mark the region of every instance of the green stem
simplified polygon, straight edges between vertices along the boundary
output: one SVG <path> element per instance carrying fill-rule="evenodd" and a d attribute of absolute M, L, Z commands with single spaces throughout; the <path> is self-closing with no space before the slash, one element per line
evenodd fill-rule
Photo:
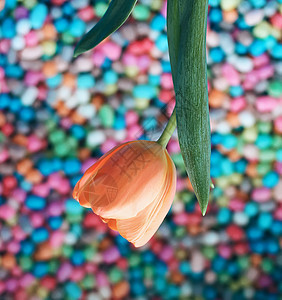
<path fill-rule="evenodd" d="M 158 140 L 157 141 L 163 148 L 167 148 L 166 147 L 173 133 L 176 128 L 176 116 L 175 109 L 174 109 L 172 114 L 162 134 Z"/>

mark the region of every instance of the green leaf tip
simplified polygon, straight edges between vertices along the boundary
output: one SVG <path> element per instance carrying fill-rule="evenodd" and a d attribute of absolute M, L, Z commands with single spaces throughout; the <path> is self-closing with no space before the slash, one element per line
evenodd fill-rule
<path fill-rule="evenodd" d="M 109 5 L 107 10 L 103 16 L 99 21 L 89 32 L 84 35 L 77 45 L 74 51 L 74 58 L 81 54 L 95 47 L 96 46 L 111 34 L 117 30 L 127 19 L 132 11 L 137 0 L 112 0 Z"/>
<path fill-rule="evenodd" d="M 202 215 L 203 216 L 205 216 L 207 210 L 208 204 L 208 202 L 204 203 L 206 204 L 199 202 L 200 207 Z"/>

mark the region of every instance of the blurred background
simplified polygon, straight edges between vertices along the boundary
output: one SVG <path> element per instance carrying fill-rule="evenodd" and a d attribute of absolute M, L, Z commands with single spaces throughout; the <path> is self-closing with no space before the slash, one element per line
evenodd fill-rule
<path fill-rule="evenodd" d="M 211 176 L 215 185 L 206 216 L 202 217 L 184 168 L 176 133 L 167 147 L 176 165 L 178 174 L 177 193 L 171 210 L 158 231 L 147 245 L 137 249 L 103 223 L 91 211 L 80 206 L 72 197 L 72 189 L 87 168 L 112 147 L 125 141 L 139 139 L 157 139 L 174 106 L 174 96 L 166 33 L 166 0 L 140 0 L 126 23 L 93 51 L 87 52 L 76 59 L 72 58 L 74 47 L 78 41 L 99 19 L 107 9 L 108 1 L 96 0 L 6 0 L 5 8 L 0 12 L 0 267 L 0 300 L 75 299 L 99 300 L 108 299 L 259 299 L 282 300 L 282 41 L 282 0 L 210 0 L 207 38 L 209 97 L 212 132 Z"/>

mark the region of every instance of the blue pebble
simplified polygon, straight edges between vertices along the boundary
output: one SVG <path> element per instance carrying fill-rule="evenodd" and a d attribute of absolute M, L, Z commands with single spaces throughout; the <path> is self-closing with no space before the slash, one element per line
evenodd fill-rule
<path fill-rule="evenodd" d="M 162 35 L 159 35 L 155 43 L 156 47 L 162 52 L 166 52 L 168 49 L 168 45 L 167 36 L 164 34 L 160 34 Z"/>
<path fill-rule="evenodd" d="M 154 75 L 150 74 L 148 76 L 148 80 L 149 84 L 155 86 L 160 85 L 161 79 L 162 78 L 158 75 Z"/>
<path fill-rule="evenodd" d="M 21 252 L 25 255 L 29 256 L 34 252 L 35 248 L 34 244 L 29 240 L 24 240 L 20 242 L 21 248 Z"/>
<path fill-rule="evenodd" d="M 218 255 L 217 255 L 212 262 L 212 269 L 216 272 L 220 272 L 224 270 L 226 266 L 226 260 L 222 257 Z"/>
<path fill-rule="evenodd" d="M 112 61 L 107 57 L 106 57 L 102 65 L 103 70 L 104 69 L 108 69 L 111 68 Z"/>
<path fill-rule="evenodd" d="M 142 255 L 142 258 L 143 262 L 149 264 L 154 262 L 155 258 L 155 254 L 152 252 L 148 250 L 144 251 L 141 255 Z"/>
<path fill-rule="evenodd" d="M 20 99 L 18 98 L 14 98 L 16 99 L 11 99 L 9 106 L 9 110 L 13 113 L 17 113 L 20 112 L 21 108 L 22 108 L 22 104 Z M 1 104 L 1 99 L 0 102 Z"/>
<path fill-rule="evenodd" d="M 156 88 L 150 85 L 142 84 L 144 85 L 138 85 L 134 86 L 133 90 L 133 94 L 134 98 L 146 99 L 150 99 L 155 97 L 157 93 L 157 92 Z"/>
<path fill-rule="evenodd" d="M 240 86 L 231 86 L 229 90 L 229 92 L 232 98 L 233 97 L 238 97 L 243 95 L 244 93 L 244 91 L 242 87 Z"/>
<path fill-rule="evenodd" d="M 262 181 L 264 186 L 268 188 L 273 188 L 278 184 L 279 180 L 279 175 L 274 171 L 270 171 L 272 172 L 269 172 L 264 176 Z"/>
<path fill-rule="evenodd" d="M 74 124 L 70 129 L 71 134 L 78 140 L 82 140 L 86 135 L 86 131 L 84 127 L 77 124 Z"/>
<path fill-rule="evenodd" d="M 180 264 L 179 269 L 182 274 L 187 275 L 191 272 L 191 267 L 189 262 L 187 261 L 181 261 Z"/>
<path fill-rule="evenodd" d="M 7 65 L 5 69 L 5 73 L 7 77 L 19 79 L 23 77 L 24 72 L 21 66 L 20 65 L 16 65 L 10 64 L 8 65 Z"/>
<path fill-rule="evenodd" d="M 266 0 L 249 0 L 254 8 L 261 8 L 265 6 L 266 4 Z"/>
<path fill-rule="evenodd" d="M 36 114 L 35 115 L 35 110 L 31 107 L 22 107 L 22 108 L 19 112 L 19 117 L 22 121 L 26 122 L 30 122 L 34 120 L 35 120 Z"/>
<path fill-rule="evenodd" d="M 150 25 L 151 29 L 157 31 L 161 31 L 165 29 L 166 24 L 166 20 L 164 16 L 160 14 L 159 14 L 155 16 L 154 17 L 151 22 Z"/>
<path fill-rule="evenodd" d="M 82 291 L 80 287 L 74 282 L 67 282 L 64 287 L 69 298 L 70 297 L 72 299 L 79 299 L 81 297 L 82 293 Z"/>
<path fill-rule="evenodd" d="M 42 175 L 47 176 L 48 176 L 54 172 L 52 164 L 49 159 L 44 159 L 46 158 L 39 160 L 37 164 L 37 167 Z"/>
<path fill-rule="evenodd" d="M 246 229 L 246 231 L 247 235 L 250 240 L 256 240 L 262 238 L 264 233 L 263 232 L 261 229 L 255 226 L 253 226 Z"/>
<path fill-rule="evenodd" d="M 89 73 L 84 73 L 86 74 L 79 74 L 79 76 L 77 78 L 77 85 L 79 88 L 86 89 L 92 88 L 95 84 L 95 80 L 93 76 Z"/>
<path fill-rule="evenodd" d="M 62 33 L 66 31 L 69 27 L 69 21 L 67 19 L 63 18 L 58 18 L 60 19 L 55 20 L 54 24 L 56 29 L 58 33 Z"/>
<path fill-rule="evenodd" d="M 234 166 L 233 161 L 232 163 L 229 159 L 225 158 L 223 160 L 222 158 L 221 164 L 221 168 L 222 174 L 227 175 L 227 176 L 230 175 L 234 173 Z"/>
<path fill-rule="evenodd" d="M 29 209 L 37 211 L 41 210 L 46 207 L 46 202 L 45 198 L 40 197 L 35 195 L 28 195 L 25 202 L 26 205 Z"/>
<path fill-rule="evenodd" d="M 179 299 L 180 293 L 180 289 L 177 285 L 171 284 L 169 284 L 167 288 L 166 299 Z"/>
<path fill-rule="evenodd" d="M 65 2 L 62 7 L 63 13 L 64 14 L 68 16 L 73 16 L 71 15 L 75 14 L 75 9 L 70 2 Z"/>
<path fill-rule="evenodd" d="M 44 277 L 48 272 L 48 264 L 45 262 L 36 262 L 34 265 L 33 270 L 32 272 L 35 277 L 40 278 Z"/>
<path fill-rule="evenodd" d="M 209 0 L 209 5 L 212 7 L 216 7 L 220 5 L 220 0 Z"/>
<path fill-rule="evenodd" d="M 235 168 L 236 172 L 241 173 L 239 174 L 244 174 L 247 167 L 248 163 L 245 159 L 242 159 L 238 161 L 235 164 Z"/>
<path fill-rule="evenodd" d="M 270 254 L 276 254 L 278 253 L 280 249 L 279 242 L 277 240 L 273 239 L 268 239 L 267 242 L 266 247 L 266 251 Z"/>
<path fill-rule="evenodd" d="M 7 94 L 1 93 L 0 96 L 0 108 L 1 110 L 5 109 L 9 107 L 11 102 L 12 102 L 10 96 Z"/>
<path fill-rule="evenodd" d="M 223 138 L 222 144 L 226 149 L 230 150 L 234 148 L 237 144 L 237 140 L 236 136 L 231 134 L 226 134 L 228 135 L 224 135 Z"/>
<path fill-rule="evenodd" d="M 69 200 L 66 200 L 65 204 L 66 212 L 70 214 L 80 214 L 82 213 L 84 209 L 83 208 L 76 200 L 72 199 L 67 199 Z"/>
<path fill-rule="evenodd" d="M 68 158 L 70 159 L 66 159 L 64 165 L 63 170 L 64 168 L 64 173 L 67 175 L 74 175 L 80 172 L 81 166 L 81 161 L 80 163 L 79 159 L 73 158 Z"/>
<path fill-rule="evenodd" d="M 276 59 L 282 59 L 282 43 L 280 44 L 281 43 L 276 43 L 278 44 L 274 45 L 270 52 L 272 56 Z"/>
<path fill-rule="evenodd" d="M 82 265 L 83 264 L 85 260 L 84 255 L 82 251 L 77 250 L 75 251 L 74 251 L 70 259 L 73 265 L 78 266 Z"/>
<path fill-rule="evenodd" d="M 2 34 L 3 38 L 10 39 L 11 39 L 16 35 L 15 24 L 16 24 L 13 19 L 9 17 L 4 17 L 6 18 L 2 19 Z"/>
<path fill-rule="evenodd" d="M 271 227 L 273 219 L 272 214 L 267 212 L 262 212 L 258 217 L 257 223 L 258 223 L 259 228 L 264 229 L 262 230 L 269 229 Z"/>
<path fill-rule="evenodd" d="M 276 153 L 276 157 L 277 161 L 282 162 L 282 149 L 278 149 Z"/>
<path fill-rule="evenodd" d="M 265 253 L 266 247 L 265 242 L 262 240 L 257 240 L 250 243 L 250 245 L 251 251 L 255 253 L 261 254 Z"/>
<path fill-rule="evenodd" d="M 218 63 L 222 62 L 225 56 L 225 55 L 222 49 L 218 47 L 214 47 L 216 48 L 211 48 L 210 51 L 209 55 L 211 59 L 214 63 Z"/>
<path fill-rule="evenodd" d="M 32 188 L 32 184 L 29 182 L 22 180 L 24 181 L 20 182 L 20 187 L 24 190 L 28 192 L 29 190 L 30 192 Z"/>
<path fill-rule="evenodd" d="M 126 128 L 126 124 L 124 116 L 120 114 L 118 114 L 115 118 L 113 128 L 117 130 Z"/>
<path fill-rule="evenodd" d="M 168 61 L 162 60 L 161 62 L 163 73 L 171 73 L 171 68 L 170 61 Z"/>
<path fill-rule="evenodd" d="M 58 216 L 53 216 L 48 219 L 48 223 L 51 229 L 56 230 L 60 228 L 63 222 L 63 221 L 62 217 Z"/>
<path fill-rule="evenodd" d="M 211 141 L 212 145 L 217 145 L 222 143 L 223 137 L 222 135 L 217 133 L 213 133 L 211 137 Z"/>
<path fill-rule="evenodd" d="M 271 147 L 272 141 L 272 137 L 270 135 L 264 134 L 259 134 L 257 138 L 255 143 L 258 148 L 262 149 L 266 149 L 270 147 Z"/>
<path fill-rule="evenodd" d="M 247 54 L 248 50 L 248 48 L 244 45 L 238 42 L 237 44 L 236 42 L 235 48 L 235 52 L 240 55 L 242 55 Z"/>
<path fill-rule="evenodd" d="M 218 23 L 222 21 L 223 17 L 222 18 L 222 13 L 221 9 L 217 8 L 212 8 L 209 13 L 209 17 L 211 22 L 214 23 Z"/>
<path fill-rule="evenodd" d="M 58 74 L 52 77 L 48 78 L 47 77 L 46 83 L 48 86 L 48 87 L 52 89 L 52 88 L 56 88 L 57 87 L 61 84 L 62 80 L 63 79 L 62 74 Z"/>
<path fill-rule="evenodd" d="M 141 280 L 136 280 L 132 281 L 130 285 L 132 294 L 136 296 L 140 296 L 144 294 L 146 290 L 144 284 Z"/>
<path fill-rule="evenodd" d="M 74 188 L 77 182 L 82 178 L 83 174 L 78 174 L 76 175 L 71 177 L 70 179 L 70 183 L 73 188 Z"/>
<path fill-rule="evenodd" d="M 56 157 L 50 160 L 50 164 L 52 165 L 53 172 L 56 172 L 62 170 L 63 166 L 63 163 L 61 159 L 60 158 L 56 158 Z"/>
<path fill-rule="evenodd" d="M 275 220 L 272 224 L 271 228 L 270 229 L 270 230 L 272 233 L 273 234 L 277 236 L 278 236 L 282 235 L 282 221 Z"/>
<path fill-rule="evenodd" d="M 111 84 L 116 84 L 118 80 L 118 76 L 117 73 L 112 70 L 107 70 L 109 71 L 104 72 L 103 78 L 105 83 L 110 85 Z"/>
<path fill-rule="evenodd" d="M 217 215 L 217 219 L 218 223 L 222 225 L 223 224 L 228 224 L 230 222 L 231 218 L 231 211 L 227 208 L 224 207 L 220 209 Z"/>
<path fill-rule="evenodd" d="M 244 210 L 246 214 L 250 217 L 253 217 L 257 215 L 259 210 L 258 204 L 255 202 L 248 202 L 245 206 Z"/>
<path fill-rule="evenodd" d="M 266 51 L 266 47 L 264 41 L 262 40 L 256 39 L 256 41 L 255 39 L 251 45 L 250 44 L 249 50 L 250 54 L 256 57 L 261 55 Z"/>
<path fill-rule="evenodd" d="M 47 240 L 49 236 L 49 233 L 47 229 L 43 227 L 39 227 L 41 228 L 36 228 L 32 233 L 31 237 L 34 243 L 41 243 Z"/>
<path fill-rule="evenodd" d="M 47 16 L 48 12 L 47 6 L 42 3 L 40 3 L 33 7 L 33 8 L 30 14 L 29 18 L 31 25 L 32 28 L 34 29 L 38 29 L 42 28 L 43 25 Z"/>
<path fill-rule="evenodd" d="M 154 287 L 157 292 L 160 293 L 164 292 L 166 290 L 167 286 L 167 282 L 164 277 L 158 277 L 154 278 L 154 283 L 155 287 Z"/>

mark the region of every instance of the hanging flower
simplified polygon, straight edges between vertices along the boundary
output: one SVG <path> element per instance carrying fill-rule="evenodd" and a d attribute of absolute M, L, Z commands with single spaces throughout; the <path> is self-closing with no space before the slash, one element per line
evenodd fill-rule
<path fill-rule="evenodd" d="M 176 172 L 174 164 L 171 158 L 162 143 L 150 141 L 135 141 L 125 143 L 114 148 L 103 156 L 93 165 L 87 170 L 82 178 L 76 185 L 73 192 L 73 196 L 82 206 L 90 208 L 112 229 L 117 231 L 126 239 L 137 247 L 139 247 L 147 243 L 159 227 L 170 209 L 175 194 L 176 186 Z"/>

